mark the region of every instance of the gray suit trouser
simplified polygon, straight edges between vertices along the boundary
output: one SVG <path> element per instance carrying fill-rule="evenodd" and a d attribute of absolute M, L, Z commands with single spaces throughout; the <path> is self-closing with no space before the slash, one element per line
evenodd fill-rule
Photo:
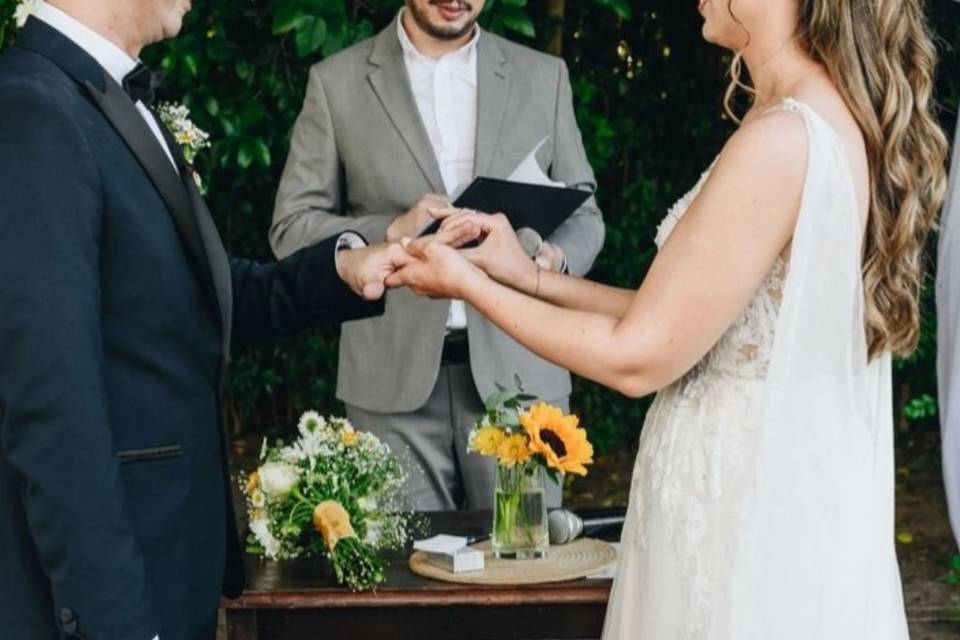
<path fill-rule="evenodd" d="M 441 366 L 436 384 L 426 404 L 416 412 L 383 414 L 369 411 L 347 404 L 347 415 L 356 428 L 371 432 L 389 445 L 403 463 L 409 474 L 408 492 L 413 508 L 419 511 L 444 511 L 462 509 L 492 509 L 495 480 L 494 459 L 467 452 L 470 431 L 485 409 L 476 389 L 469 364 L 446 364 Z M 562 488 L 548 480 L 547 501 L 550 508 L 561 506 Z M 569 400 L 554 403 L 567 410 Z"/>

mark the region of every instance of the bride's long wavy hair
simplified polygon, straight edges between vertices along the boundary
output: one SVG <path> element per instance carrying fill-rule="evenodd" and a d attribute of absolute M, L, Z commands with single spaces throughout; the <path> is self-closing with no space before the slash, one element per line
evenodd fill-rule
<path fill-rule="evenodd" d="M 864 286 L 866 338 L 871 359 L 886 350 L 905 357 L 916 349 L 920 331 L 920 296 L 926 275 L 923 258 L 927 235 L 935 229 L 947 187 L 945 165 L 950 146 L 937 120 L 933 95 L 937 51 L 924 13 L 925 0 L 799 0 L 798 41 L 827 71 L 859 125 L 865 140 L 871 179 L 871 206 L 863 248 L 862 269 Z M 739 88 L 754 93 L 741 79 L 741 53 L 734 56 L 725 107 L 732 117 L 731 100 Z M 732 16 L 734 0 L 727 1 Z"/>

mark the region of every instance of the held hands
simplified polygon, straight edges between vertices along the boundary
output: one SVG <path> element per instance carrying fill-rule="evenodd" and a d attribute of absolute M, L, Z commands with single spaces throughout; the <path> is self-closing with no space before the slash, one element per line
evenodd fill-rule
<path fill-rule="evenodd" d="M 378 300 L 383 296 L 387 286 L 396 286 L 389 284 L 388 278 L 400 269 L 417 262 L 417 258 L 410 254 L 401 242 L 389 242 L 381 244 L 338 252 L 336 262 L 337 271 L 343 281 L 355 292 L 368 300 Z M 479 235 L 479 230 L 473 225 L 461 225 L 456 229 L 446 231 L 430 237 L 433 243 L 447 243 L 450 250 L 456 252 L 450 247 L 460 247 L 476 239 Z"/>
<path fill-rule="evenodd" d="M 381 244 L 361 248 L 338 251 L 336 262 L 337 271 L 343 281 L 356 293 L 371 301 L 380 299 L 384 295 L 386 278 L 397 270 L 415 260 L 396 241 Z"/>
<path fill-rule="evenodd" d="M 490 215 L 452 209 L 441 212 L 444 222 L 436 235 L 402 241 L 408 253 L 417 260 L 407 264 L 387 279 L 387 287 L 408 286 L 417 294 L 438 298 L 467 299 L 472 285 L 487 275 L 501 283 L 532 295 L 537 293 L 541 269 L 560 270 L 565 259 L 562 250 L 545 242 L 533 261 L 524 249 L 509 221 L 503 214 Z M 475 238 L 483 240 L 478 247 L 456 251 L 455 247 L 468 243 Z"/>

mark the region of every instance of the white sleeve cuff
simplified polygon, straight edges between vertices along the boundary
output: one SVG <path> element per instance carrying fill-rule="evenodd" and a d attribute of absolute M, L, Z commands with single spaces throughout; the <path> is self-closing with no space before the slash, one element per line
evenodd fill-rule
<path fill-rule="evenodd" d="M 342 250 L 352 250 L 364 248 L 367 244 L 363 237 L 353 231 L 349 231 L 343 233 L 338 237 L 335 250 L 335 266 L 340 273 L 339 266 L 339 255 Z"/>
<path fill-rule="evenodd" d="M 350 250 L 363 248 L 367 246 L 366 241 L 356 232 L 349 231 L 341 234 L 337 241 L 336 249 L 339 253 L 340 250 L 350 249 Z"/>

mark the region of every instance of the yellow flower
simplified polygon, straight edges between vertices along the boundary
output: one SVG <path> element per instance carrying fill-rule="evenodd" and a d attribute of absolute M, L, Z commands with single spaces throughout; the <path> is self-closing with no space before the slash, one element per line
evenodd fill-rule
<path fill-rule="evenodd" d="M 255 490 L 259 488 L 259 473 L 255 471 L 248 476 L 246 486 L 246 495 L 252 495 Z"/>
<path fill-rule="evenodd" d="M 588 440 L 586 431 L 578 427 L 579 419 L 572 415 L 564 415 L 560 409 L 551 405 L 541 403 L 533 406 L 520 416 L 520 421 L 530 440 L 530 450 L 543 456 L 548 466 L 565 473 L 572 473 L 585 476 L 587 472 L 585 465 L 593 463 L 593 448 Z"/>
<path fill-rule="evenodd" d="M 359 440 L 359 436 L 356 432 L 350 431 L 345 431 L 340 434 L 340 438 L 341 442 L 344 446 L 350 447 L 356 445 Z"/>
<path fill-rule="evenodd" d="M 499 444 L 507 437 L 500 427 L 492 425 L 488 425 L 479 429 L 472 435 L 469 447 L 469 449 L 485 456 L 492 456 L 497 454 Z"/>
<path fill-rule="evenodd" d="M 527 436 L 520 434 L 514 434 L 514 435 L 502 437 L 497 447 L 496 452 L 498 459 L 500 465 L 509 467 L 526 462 L 530 459 L 531 453 Z"/>
<path fill-rule="evenodd" d="M 349 514 L 339 502 L 328 500 L 317 505 L 313 513 L 312 519 L 315 528 L 323 537 L 328 550 L 333 550 L 340 539 L 357 536 L 350 522 Z"/>

